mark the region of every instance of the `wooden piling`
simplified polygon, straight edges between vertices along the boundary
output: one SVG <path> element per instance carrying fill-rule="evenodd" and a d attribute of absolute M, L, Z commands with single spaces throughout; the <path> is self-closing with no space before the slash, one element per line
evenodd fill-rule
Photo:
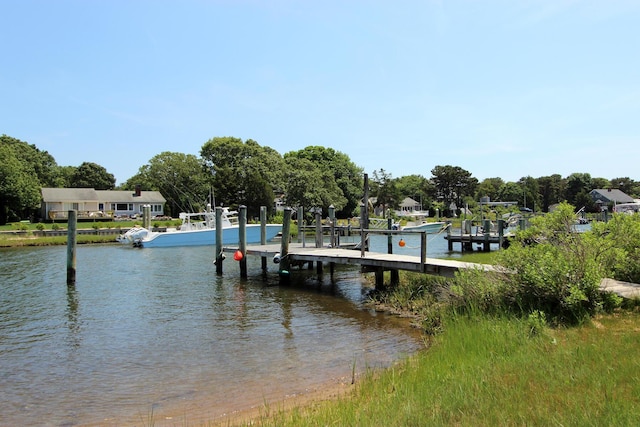
<path fill-rule="evenodd" d="M 247 278 L 247 271 L 246 248 L 246 232 L 247 212 L 247 208 L 244 204 L 239 207 L 239 250 L 241 254 L 241 257 L 239 261 L 240 270 L 240 274 L 242 278 Z"/>
<path fill-rule="evenodd" d="M 323 248 L 322 222 L 322 213 L 320 208 L 315 208 L 315 248 Z M 316 271 L 319 276 L 321 276 L 323 271 L 323 266 L 321 261 L 316 261 Z"/>
<path fill-rule="evenodd" d="M 336 245 L 335 226 L 335 221 L 336 223 L 335 214 L 335 207 L 331 204 L 328 209 L 329 213 L 330 229 L 330 244 L 332 248 L 338 246 Z"/>
<path fill-rule="evenodd" d="M 289 271 L 290 265 L 288 257 L 289 247 L 290 230 L 291 214 L 291 208 L 287 207 L 284 210 L 282 233 L 281 246 L 280 253 L 279 274 L 281 283 L 289 283 Z"/>
<path fill-rule="evenodd" d="M 222 211 L 222 207 L 215 207 L 215 217 L 216 225 L 215 223 L 216 231 L 216 257 L 215 262 L 217 275 L 222 275 L 223 271 L 222 265 L 224 257 L 223 252 L 223 240 Z"/>
<path fill-rule="evenodd" d="M 491 225 L 491 221 L 487 219 L 485 219 L 483 223 L 484 233 L 483 251 L 485 252 L 489 252 L 490 250 L 490 241 Z"/>
<path fill-rule="evenodd" d="M 68 213 L 67 245 L 67 286 L 75 286 L 76 278 L 76 254 L 77 232 L 77 210 L 69 210 Z"/>
<path fill-rule="evenodd" d="M 261 206 L 260 210 L 260 214 L 261 234 L 260 241 L 261 245 L 266 245 L 266 234 L 267 214 L 267 210 L 266 206 Z M 263 256 L 261 259 L 261 265 L 263 272 L 267 272 L 267 257 Z"/>
<path fill-rule="evenodd" d="M 399 271 L 396 269 L 390 269 L 390 282 L 391 286 L 396 286 L 399 282 Z M 388 237 L 387 241 L 388 245 L 388 254 L 393 254 L 393 238 L 392 233 L 388 233 Z M 388 225 L 388 230 L 392 230 L 393 225 L 392 223 L 392 219 L 388 217 L 387 227 Z"/>
<path fill-rule="evenodd" d="M 360 221 L 361 227 L 361 257 L 364 257 L 366 248 L 367 240 L 367 234 L 364 230 L 369 228 L 368 206 L 369 196 L 369 185 L 368 174 L 364 173 L 363 176 L 364 183 L 363 188 L 363 200 L 360 213 L 361 215 Z"/>
<path fill-rule="evenodd" d="M 316 208 L 315 211 L 315 247 L 320 249 L 323 245 L 322 227 L 321 218 L 321 212 L 320 208 Z"/>
<path fill-rule="evenodd" d="M 144 205 L 143 208 L 143 227 L 150 231 L 151 228 L 151 206 L 149 205 Z"/>
<path fill-rule="evenodd" d="M 502 218 L 497 221 L 498 225 L 499 245 L 499 249 L 502 249 L 504 246 L 504 236 L 505 222 Z"/>

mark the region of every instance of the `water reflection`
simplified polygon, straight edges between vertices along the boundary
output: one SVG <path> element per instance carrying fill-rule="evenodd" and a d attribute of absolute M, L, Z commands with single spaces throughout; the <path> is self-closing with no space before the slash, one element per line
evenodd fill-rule
<path fill-rule="evenodd" d="M 201 413 L 209 417 L 307 390 L 333 378 L 350 377 L 354 361 L 361 370 L 368 366 L 382 366 L 421 347 L 420 337 L 362 306 L 364 289 L 357 269 L 337 269 L 332 278 L 327 274 L 318 279 L 315 270 L 296 270 L 290 287 L 279 287 L 275 268 L 264 277 L 259 259 L 248 259 L 249 279 L 241 280 L 233 262 L 225 261 L 225 276 L 216 276 L 211 254 L 198 248 L 139 250 L 110 246 L 95 246 L 78 248 L 76 287 L 66 287 L 65 248 L 2 251 L 0 255 L 0 382 L 0 411 L 4 425 L 73 425 L 93 423 L 125 425 L 140 423 L 140 416 L 153 408 L 155 413 Z"/>

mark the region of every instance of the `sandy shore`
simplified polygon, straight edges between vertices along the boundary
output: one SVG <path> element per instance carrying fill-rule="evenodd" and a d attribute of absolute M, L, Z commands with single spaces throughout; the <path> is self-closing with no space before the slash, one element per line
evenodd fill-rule
<path fill-rule="evenodd" d="M 229 412 L 216 415 L 206 408 L 178 413 L 153 413 L 152 425 L 159 427 L 170 427 L 186 425 L 192 426 L 227 427 L 248 425 L 257 420 L 267 418 L 272 415 L 295 408 L 309 407 L 325 401 L 337 399 L 346 396 L 354 390 L 355 386 L 350 378 L 341 378 L 319 385 L 312 389 L 307 389 L 302 392 L 284 396 L 280 399 L 274 398 L 268 401 L 256 402 L 239 402 L 235 408 L 229 408 Z M 114 425 L 123 426 L 122 421 L 110 420 L 105 420 L 105 423 L 94 425 Z M 142 418 L 131 425 L 140 425 L 140 422 L 148 422 Z"/>

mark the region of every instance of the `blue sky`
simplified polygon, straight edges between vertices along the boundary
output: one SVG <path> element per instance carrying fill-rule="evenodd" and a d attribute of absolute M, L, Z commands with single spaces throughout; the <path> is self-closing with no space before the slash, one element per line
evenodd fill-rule
<path fill-rule="evenodd" d="M 480 180 L 496 176 L 514 182 L 522 177 L 583 172 L 602 178 L 628 177 L 640 181 L 640 1 L 428 1 L 306 1 L 20 0 L 1 0 L 0 132 L 27 142 L 53 155 L 59 165 L 79 166 L 84 161 L 99 163 L 123 183 L 159 152 L 168 151 L 198 155 L 203 143 L 217 135 L 252 139 L 283 154 L 315 144 L 344 152 L 369 175 L 382 168 L 396 177 L 417 173 L 429 178 L 434 165 L 459 165 Z"/>

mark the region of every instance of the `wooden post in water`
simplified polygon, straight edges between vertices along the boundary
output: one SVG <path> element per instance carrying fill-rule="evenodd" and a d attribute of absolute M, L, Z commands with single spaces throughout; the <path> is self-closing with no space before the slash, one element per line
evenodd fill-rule
<path fill-rule="evenodd" d="M 396 269 L 390 269 L 390 283 L 393 287 L 399 283 L 399 271 Z M 391 254 L 393 253 L 393 239 L 392 234 L 390 231 L 388 234 L 388 253 Z M 388 230 L 391 231 L 393 226 L 391 218 L 388 218 Z"/>
<path fill-rule="evenodd" d="M 244 204 L 239 207 L 239 250 L 241 254 L 241 257 L 239 261 L 240 270 L 240 274 L 242 278 L 246 278 L 247 276 L 246 244 L 246 232 L 247 212 L 247 208 Z"/>
<path fill-rule="evenodd" d="M 143 208 L 143 227 L 150 231 L 151 228 L 151 206 L 149 205 L 144 205 Z"/>
<path fill-rule="evenodd" d="M 222 207 L 215 207 L 215 219 L 216 251 L 216 257 L 215 262 L 217 275 L 222 275 L 223 271 L 223 267 L 222 266 L 224 258 L 223 251 L 223 239 L 222 216 Z"/>
<path fill-rule="evenodd" d="M 505 221 L 502 219 L 498 219 L 497 223 L 498 223 L 499 244 L 499 249 L 503 249 L 504 241 L 504 235 Z"/>
<path fill-rule="evenodd" d="M 317 248 L 321 248 L 322 246 L 323 238 L 322 233 L 321 212 L 321 208 L 315 208 L 315 247 Z"/>
<path fill-rule="evenodd" d="M 69 210 L 68 213 L 67 247 L 67 286 L 75 286 L 76 278 L 76 252 L 77 230 L 77 210 Z"/>
<path fill-rule="evenodd" d="M 483 251 L 488 252 L 490 251 L 490 239 L 491 225 L 491 221 L 487 219 L 485 219 L 483 223 L 484 233 Z"/>
<path fill-rule="evenodd" d="M 422 230 L 421 235 L 421 268 L 424 273 L 426 260 L 427 250 L 427 232 Z"/>
<path fill-rule="evenodd" d="M 328 209 L 329 214 L 330 228 L 330 244 L 332 248 L 336 247 L 335 225 L 335 207 L 331 204 Z"/>
<path fill-rule="evenodd" d="M 315 237 L 315 248 L 322 248 L 323 244 L 322 223 L 321 224 L 322 216 L 322 211 L 319 207 L 315 209 L 315 226 L 316 230 Z M 321 261 L 316 261 L 316 269 L 318 275 L 322 275 L 323 265 Z"/>
<path fill-rule="evenodd" d="M 369 228 L 369 215 L 368 211 L 369 191 L 369 185 L 368 174 L 365 173 L 363 177 L 364 178 L 363 193 L 363 208 L 361 208 L 361 256 L 364 257 L 364 253 L 368 248 L 368 236 L 366 232 L 362 231 Z"/>
<path fill-rule="evenodd" d="M 292 209 L 288 207 L 284 209 L 283 225 L 282 230 L 281 248 L 279 258 L 279 274 L 281 283 L 288 283 L 289 279 L 289 268 L 290 268 L 288 255 L 289 247 L 290 230 L 291 214 Z"/>
<path fill-rule="evenodd" d="M 267 210 L 266 206 L 261 206 L 260 211 L 261 236 L 260 241 L 262 245 L 266 245 L 266 234 L 267 214 Z M 267 272 L 267 259 L 265 255 L 261 259 L 261 264 L 263 272 Z"/>
<path fill-rule="evenodd" d="M 300 206 L 297 213 L 298 235 L 298 241 L 302 243 L 302 247 L 306 247 L 305 236 L 305 226 L 304 211 L 304 207 Z"/>

